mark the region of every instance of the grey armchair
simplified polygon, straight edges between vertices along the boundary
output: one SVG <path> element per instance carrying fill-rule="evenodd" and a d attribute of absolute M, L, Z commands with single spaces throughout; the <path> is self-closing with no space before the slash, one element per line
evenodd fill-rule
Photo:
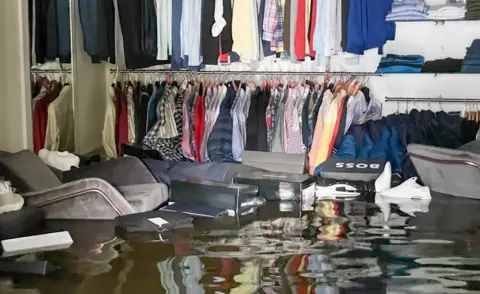
<path fill-rule="evenodd" d="M 140 160 L 132 157 L 120 158 L 94 166 L 72 170 L 67 172 L 54 172 L 36 155 L 30 151 L 26 150 L 11 154 L 2 153 L 0 157 L 0 174 L 12 183 L 24 197 L 27 205 L 39 206 L 45 211 L 47 219 L 112 219 L 116 216 L 148 211 L 156 209 L 168 200 L 168 189 L 166 185 L 157 182 L 153 176 Z M 62 183 L 62 179 L 67 183 Z"/>
<path fill-rule="evenodd" d="M 480 195 L 478 187 L 478 183 L 480 179 L 480 155 L 474 145 L 480 147 L 477 143 L 464 145 L 458 149 L 450 149 L 423 145 L 415 144 L 411 144 L 407 146 L 408 153 L 414 165 L 416 170 L 424 184 L 429 187 L 433 191 L 445 194 L 476 199 L 480 199 Z"/>

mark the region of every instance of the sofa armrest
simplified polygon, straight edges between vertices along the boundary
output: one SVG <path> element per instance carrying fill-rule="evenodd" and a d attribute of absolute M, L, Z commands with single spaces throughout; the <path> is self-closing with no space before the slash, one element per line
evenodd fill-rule
<path fill-rule="evenodd" d="M 121 186 L 138 185 L 143 184 L 158 183 L 150 171 L 140 159 L 133 157 L 123 157 L 92 165 L 79 168 L 75 168 L 68 171 L 63 172 L 62 177 L 62 181 L 65 183 L 87 178 L 97 178 L 105 180 L 115 187 Z"/>
<path fill-rule="evenodd" d="M 23 194 L 25 198 L 26 204 L 42 208 L 45 210 L 47 219 L 112 219 L 120 215 L 132 214 L 137 212 L 120 193 L 114 187 L 104 180 L 95 178 L 88 178 L 60 185 L 51 189 Z"/>

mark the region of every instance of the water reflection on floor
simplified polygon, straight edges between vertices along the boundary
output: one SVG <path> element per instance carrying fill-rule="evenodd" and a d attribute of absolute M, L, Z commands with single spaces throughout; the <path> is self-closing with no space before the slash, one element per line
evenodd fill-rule
<path fill-rule="evenodd" d="M 200 293 L 330 293 L 480 293 L 480 202 L 434 194 L 431 203 L 393 203 L 372 196 L 350 201 L 325 200 L 318 202 L 312 211 L 300 213 L 298 205 L 284 204 L 271 203 L 259 210 L 256 219 L 242 219 L 239 224 L 234 221 L 197 221 L 195 230 L 184 230 L 171 233 L 139 234 L 114 238 L 110 224 L 71 224 L 76 228 L 71 232 L 77 244 L 68 251 L 47 253 L 42 256 L 61 266 L 63 270 L 47 277 L 24 277 L 13 279 L 18 283 L 15 291 L 7 281 L 0 293 L 35 293 L 51 294 L 62 293 L 115 294 Z M 22 292 L 18 289 L 39 289 Z"/>

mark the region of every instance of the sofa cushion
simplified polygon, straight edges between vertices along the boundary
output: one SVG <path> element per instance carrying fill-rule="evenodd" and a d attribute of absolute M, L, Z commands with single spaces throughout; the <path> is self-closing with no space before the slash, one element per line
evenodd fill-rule
<path fill-rule="evenodd" d="M 158 208 L 167 202 L 169 198 L 169 194 L 168 187 L 164 184 L 156 183 L 154 184 L 149 184 L 135 185 L 123 186 L 117 187 L 118 190 L 132 206 L 136 209 L 137 212 L 145 212 L 154 210 Z"/>
<path fill-rule="evenodd" d="M 52 188 L 61 184 L 59 179 L 52 171 L 36 154 L 29 150 L 24 150 L 13 154 L 0 156 L 1 173 L 6 179 L 11 181 L 14 187 L 15 187 L 21 192 L 29 192 L 45 190 Z"/>

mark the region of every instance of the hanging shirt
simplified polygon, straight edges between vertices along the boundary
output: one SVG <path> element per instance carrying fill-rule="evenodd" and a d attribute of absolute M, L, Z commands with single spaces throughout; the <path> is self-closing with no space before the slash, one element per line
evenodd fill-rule
<path fill-rule="evenodd" d="M 160 85 L 160 87 L 155 86 L 154 85 L 152 94 L 150 97 L 148 101 L 148 108 L 146 120 L 146 127 L 145 132 L 147 132 L 151 129 L 158 119 L 157 113 L 156 112 L 157 106 L 163 95 L 163 85 Z"/>
<path fill-rule="evenodd" d="M 202 156 L 201 155 L 201 148 L 203 140 L 203 136 L 205 131 L 205 101 L 203 96 L 199 95 L 198 95 L 196 100 L 195 103 L 195 110 L 194 108 L 195 114 L 195 137 L 196 147 L 195 158 L 196 162 L 202 162 L 203 160 Z"/>
<path fill-rule="evenodd" d="M 254 38 L 252 22 L 250 21 L 244 21 L 246 20 L 250 20 L 254 17 L 251 15 L 253 11 L 251 5 L 253 4 L 251 0 L 246 0 L 242 1 L 236 1 L 233 9 L 232 28 L 233 44 L 232 51 L 236 52 L 240 57 L 240 61 L 246 62 L 250 62 L 253 54 L 254 48 L 253 38 Z"/>
<path fill-rule="evenodd" d="M 182 55 L 184 59 L 188 56 L 188 66 L 199 66 L 203 60 L 201 54 L 201 39 L 202 17 L 202 1 L 195 1 L 183 0 L 182 8 L 181 31 L 181 41 Z"/>
<path fill-rule="evenodd" d="M 217 4 L 212 1 L 205 1 L 203 5 L 202 24 L 201 48 L 202 52 L 203 60 L 204 64 L 217 65 L 218 63 L 220 47 L 219 39 L 218 35 L 213 37 L 212 32 L 212 27 L 214 26 L 216 9 L 215 5 Z M 215 1 L 217 2 L 221 2 L 222 9 L 223 11 L 223 0 L 221 1 Z M 221 30 L 217 33 L 220 34 Z"/>
<path fill-rule="evenodd" d="M 211 129 L 211 121 L 210 121 L 213 114 L 212 111 L 212 106 L 215 94 L 216 96 L 217 94 L 217 88 L 215 87 L 211 88 L 209 87 L 206 92 L 205 99 L 205 124 L 203 136 L 200 147 L 200 155 L 203 161 L 209 161 L 207 149 L 207 143 L 208 139 Z"/>
<path fill-rule="evenodd" d="M 140 87 L 140 93 L 138 111 L 138 120 L 139 124 L 138 129 L 138 135 L 137 142 L 141 142 L 146 134 L 148 130 L 147 131 L 148 127 L 147 121 L 148 117 L 148 106 L 150 98 L 150 95 L 146 92 L 146 88 L 147 87 L 144 86 Z M 118 94 L 117 96 L 116 94 L 117 98 L 118 100 Z M 115 103 L 118 104 L 118 101 Z M 118 117 L 118 112 L 117 115 Z"/>
<path fill-rule="evenodd" d="M 237 91 L 237 96 L 230 112 L 233 121 L 232 138 L 232 154 L 235 161 L 241 162 L 243 154 L 243 141 L 241 127 L 241 120 L 240 116 L 243 111 L 243 104 L 246 97 L 246 93 L 243 88 Z M 239 85 L 240 88 L 243 85 Z"/>
<path fill-rule="evenodd" d="M 66 151 L 73 152 L 75 148 L 73 111 L 72 92 L 72 87 L 69 85 L 65 85 L 62 89 L 58 97 L 48 105 L 48 116 L 44 149 L 53 151 Z"/>
<path fill-rule="evenodd" d="M 158 51 L 156 56 L 157 60 L 167 60 L 168 56 L 172 54 L 172 12 L 173 14 L 172 5 L 172 1 L 168 0 L 164 0 L 160 1 L 157 1 L 156 9 L 157 19 L 157 45 Z"/>
<path fill-rule="evenodd" d="M 335 54 L 336 42 L 337 32 L 336 34 L 337 24 L 337 0 L 325 0 L 324 2 L 323 13 L 325 29 L 324 42 L 324 46 L 323 55 L 329 57 Z"/>
<path fill-rule="evenodd" d="M 312 144 L 309 154 L 309 173 L 313 175 L 315 169 L 317 165 L 317 158 L 321 145 L 321 139 L 323 134 L 323 130 L 325 125 L 325 121 L 329 111 L 330 105 L 333 99 L 333 95 L 330 90 L 326 90 L 323 95 L 321 105 L 318 113 L 313 137 Z"/>
<path fill-rule="evenodd" d="M 303 87 L 299 87 L 293 91 L 292 90 L 292 95 L 287 102 L 286 110 L 286 118 L 285 122 L 286 126 L 286 135 L 287 141 L 285 153 L 298 154 L 303 153 L 303 147 L 301 130 L 300 121 L 301 112 L 299 112 L 299 106 L 301 103 L 302 98 L 304 94 L 304 90 Z"/>
<path fill-rule="evenodd" d="M 36 153 L 43 148 L 44 148 L 45 142 L 48 114 L 48 107 L 54 98 L 50 93 L 42 98 L 36 103 L 35 108 L 33 120 L 34 147 L 35 154 Z"/>
<path fill-rule="evenodd" d="M 295 52 L 297 59 L 301 61 L 305 60 L 306 46 L 305 47 L 306 42 L 305 38 L 306 34 L 305 30 L 306 24 L 305 16 L 306 10 L 306 0 L 298 0 L 297 15 L 296 21 L 295 38 Z"/>
<path fill-rule="evenodd" d="M 270 41 L 274 40 L 275 35 L 274 34 L 276 28 L 278 17 L 277 8 L 278 10 L 277 1 L 278 0 L 265 0 L 265 4 L 263 22 L 263 27 L 262 25 L 263 30 L 262 39 L 266 41 Z"/>
<path fill-rule="evenodd" d="M 179 93 L 174 98 L 173 111 L 170 115 L 167 107 L 167 116 L 172 122 L 171 126 L 173 126 L 175 130 L 170 132 L 178 135 L 167 138 L 158 137 L 159 133 L 152 130 L 148 135 L 148 139 L 144 140 L 144 144 L 149 147 L 158 151 L 163 160 L 184 161 L 185 159 L 181 145 L 182 141 L 182 130 L 183 112 L 182 108 L 185 91 L 182 86 Z M 168 104 L 172 104 L 172 98 L 176 89 L 175 86 L 171 93 Z M 167 126 L 163 126 L 159 126 L 158 130 Z M 161 124 L 159 121 L 156 126 Z"/>
<path fill-rule="evenodd" d="M 105 148 L 106 155 L 108 159 L 115 158 L 117 157 L 116 141 L 115 136 L 115 122 L 116 118 L 115 111 L 115 93 L 113 87 L 109 87 L 108 91 L 108 95 L 106 99 L 106 110 L 104 124 L 102 134 L 102 143 L 104 150 Z"/>
<path fill-rule="evenodd" d="M 305 28 L 305 52 L 306 56 L 310 56 L 310 52 L 309 47 L 310 49 L 309 42 L 309 33 L 308 35 L 310 23 L 311 9 L 311 0 L 306 0 L 305 3 L 305 22 L 304 20 Z"/>
<path fill-rule="evenodd" d="M 236 93 L 232 84 L 229 84 L 227 94 L 220 107 L 220 112 L 213 129 L 207 144 L 209 157 L 212 162 L 230 162 L 234 161 L 232 153 L 232 137 L 233 121 L 230 112 L 236 96 Z"/>
<path fill-rule="evenodd" d="M 296 53 L 295 44 L 296 38 L 295 40 L 296 34 L 297 19 L 298 9 L 298 0 L 291 0 L 290 7 L 290 58 L 292 62 L 297 62 L 297 57 Z"/>
<path fill-rule="evenodd" d="M 126 97 L 124 92 L 120 86 L 117 86 L 116 93 L 116 109 L 120 111 L 117 112 L 116 120 L 117 134 L 118 134 L 116 144 L 117 142 L 117 154 L 121 154 L 121 144 L 128 144 L 128 113 Z"/>
<path fill-rule="evenodd" d="M 243 144 L 242 145 L 242 160 L 243 158 L 243 153 L 245 149 L 247 137 L 246 122 L 248 118 L 251 99 L 252 90 L 247 86 L 246 89 L 246 93 L 243 106 L 243 109 L 241 110 L 239 118 L 240 118 L 240 129 L 242 137 Z"/>
<path fill-rule="evenodd" d="M 58 43 L 58 51 L 61 64 L 62 63 L 71 63 L 71 51 L 70 28 L 70 8 L 69 1 L 56 0 L 57 16 L 57 21 Z"/>
<path fill-rule="evenodd" d="M 183 121 L 182 126 L 182 138 L 181 145 L 184 152 L 184 156 L 189 159 L 194 159 L 194 156 L 191 149 L 190 144 L 190 128 L 188 108 L 187 106 L 189 103 L 189 99 L 191 99 L 192 93 L 192 86 L 188 85 L 187 89 L 184 96 L 184 100 L 182 106 Z"/>
<path fill-rule="evenodd" d="M 316 52 L 314 48 L 314 38 L 317 20 L 317 11 L 318 5 L 317 1 L 322 1 L 320 0 L 312 0 L 311 7 L 311 16 L 310 20 L 308 37 L 309 43 L 309 50 L 310 56 L 314 57 L 316 56 Z"/>
<path fill-rule="evenodd" d="M 136 141 L 136 137 L 135 116 L 135 106 L 133 98 L 133 87 L 129 86 L 127 90 L 126 99 L 127 104 L 128 120 L 128 139 L 129 143 L 135 143 Z"/>
<path fill-rule="evenodd" d="M 284 131 L 283 133 L 284 127 L 284 117 L 285 105 L 284 100 L 288 95 L 288 88 L 284 88 L 279 94 L 279 102 L 278 102 L 276 123 L 274 129 L 273 141 L 272 148 L 272 152 L 284 152 L 283 139 Z"/>
<path fill-rule="evenodd" d="M 330 156 L 332 148 L 332 140 L 334 143 L 336 136 L 336 130 L 338 130 L 338 125 L 340 120 L 341 112 L 346 94 L 345 90 L 341 90 L 337 95 L 330 105 L 326 119 L 324 122 L 324 125 L 320 141 L 320 148 L 318 151 L 316 160 L 315 167 L 322 163 Z"/>
<path fill-rule="evenodd" d="M 120 22 L 119 15 L 118 4 L 118 0 L 114 0 L 114 4 L 115 14 L 114 18 L 115 22 L 114 26 L 115 30 L 114 42 L 115 50 L 115 57 L 116 65 L 122 68 L 126 67 L 123 39 L 123 34 Z M 62 0 L 58 0 L 56 1 L 60 1 Z"/>
<path fill-rule="evenodd" d="M 251 1 L 250 8 L 250 15 L 251 27 L 252 49 L 251 61 L 250 65 L 252 69 L 257 69 L 259 65 L 258 61 L 260 60 L 260 39 L 257 33 L 259 29 L 258 17 L 258 11 L 257 0 L 249 0 Z"/>

